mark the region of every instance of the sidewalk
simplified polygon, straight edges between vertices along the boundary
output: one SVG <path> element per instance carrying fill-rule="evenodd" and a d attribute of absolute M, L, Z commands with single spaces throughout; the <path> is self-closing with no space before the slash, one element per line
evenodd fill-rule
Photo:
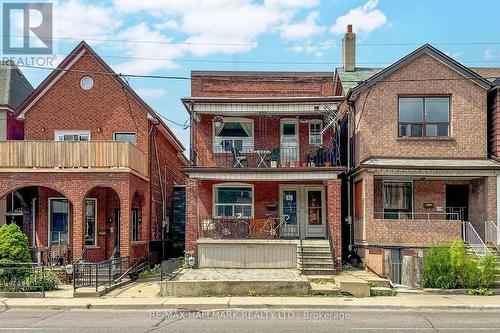
<path fill-rule="evenodd" d="M 146 292 L 144 297 L 127 297 L 123 295 L 119 297 L 85 298 L 0 298 L 0 309 L 13 308 L 29 308 L 62 309 L 74 308 L 113 309 L 176 309 L 180 308 L 199 309 L 257 308 L 308 309 L 314 308 L 319 309 L 364 309 L 423 310 L 448 310 L 453 309 L 486 310 L 500 310 L 500 296 L 436 295 L 406 294 L 390 297 L 353 298 L 349 297 L 229 297 L 165 298 L 153 295 Z"/>

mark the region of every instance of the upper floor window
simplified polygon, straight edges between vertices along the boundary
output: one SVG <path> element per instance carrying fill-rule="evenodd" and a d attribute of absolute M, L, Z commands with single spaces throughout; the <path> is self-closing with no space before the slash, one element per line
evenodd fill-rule
<path fill-rule="evenodd" d="M 56 131 L 55 134 L 55 140 L 58 141 L 89 141 L 90 139 L 90 132 L 88 131 Z"/>
<path fill-rule="evenodd" d="M 404 137 L 426 137 L 449 136 L 450 101 L 449 97 L 405 97 L 399 99 L 399 136 Z"/>
<path fill-rule="evenodd" d="M 318 145 L 322 144 L 323 139 L 321 134 L 322 130 L 322 121 L 320 120 L 311 120 L 309 123 L 309 144 Z"/>
<path fill-rule="evenodd" d="M 234 119 L 225 119 L 222 123 L 218 124 L 214 123 L 213 134 L 214 132 L 214 152 L 230 152 L 233 147 L 242 152 L 253 152 L 253 121 L 244 119 L 240 120 Z"/>
<path fill-rule="evenodd" d="M 134 133 L 128 133 L 116 132 L 115 134 L 114 132 L 113 139 L 116 141 L 127 141 L 134 145 L 136 145 L 136 134 Z"/>

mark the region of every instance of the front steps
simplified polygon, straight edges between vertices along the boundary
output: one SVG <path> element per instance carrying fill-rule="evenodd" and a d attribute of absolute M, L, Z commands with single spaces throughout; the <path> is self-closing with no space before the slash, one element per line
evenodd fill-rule
<path fill-rule="evenodd" d="M 333 258 L 328 240 L 305 240 L 301 243 L 303 244 L 302 249 L 297 245 L 297 268 L 305 275 L 331 275 L 336 271 L 333 267 Z"/>

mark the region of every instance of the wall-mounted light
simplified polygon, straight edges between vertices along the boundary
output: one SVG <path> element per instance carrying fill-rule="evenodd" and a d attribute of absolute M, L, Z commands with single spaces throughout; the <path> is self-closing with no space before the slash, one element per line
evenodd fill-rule
<path fill-rule="evenodd" d="M 102 131 L 100 127 L 97 127 L 97 132 L 101 133 L 100 132 Z"/>
<path fill-rule="evenodd" d="M 216 128 L 220 128 L 223 124 L 223 117 L 219 116 L 216 116 L 213 121 Z"/>
<path fill-rule="evenodd" d="M 45 127 L 43 127 L 41 128 L 42 132 L 45 132 L 46 131 Z"/>

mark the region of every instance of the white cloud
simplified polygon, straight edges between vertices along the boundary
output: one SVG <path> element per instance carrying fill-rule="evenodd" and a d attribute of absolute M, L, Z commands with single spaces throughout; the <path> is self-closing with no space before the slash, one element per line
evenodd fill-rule
<path fill-rule="evenodd" d="M 485 59 L 490 60 L 498 58 L 500 58 L 500 52 L 496 52 L 496 51 L 490 49 L 486 49 L 485 52 L 485 56 L 484 54 Z"/>
<path fill-rule="evenodd" d="M 321 42 L 317 43 L 314 43 L 310 41 L 306 41 L 303 45 L 294 45 L 294 46 L 290 48 L 294 53 L 313 53 L 317 57 L 321 57 L 324 55 L 324 51 L 328 50 L 332 48 L 336 45 L 334 40 L 330 40 Z"/>
<path fill-rule="evenodd" d="M 160 89 L 152 88 L 136 88 L 138 89 L 134 89 L 137 94 L 143 98 L 159 98 L 164 96 L 165 95 L 165 91 Z"/>
<path fill-rule="evenodd" d="M 316 22 L 320 14 L 316 11 L 312 11 L 307 17 L 304 21 L 298 23 L 290 24 L 285 24 L 280 27 L 281 33 L 281 37 L 285 39 L 295 41 L 305 39 L 321 33 L 326 30 L 326 27 L 318 25 Z"/>
<path fill-rule="evenodd" d="M 346 30 L 346 26 L 349 24 L 353 24 L 354 32 L 362 32 L 369 33 L 380 27 L 384 26 L 388 22 L 386 15 L 380 10 L 376 8 L 378 4 L 378 0 L 368 0 L 365 4 L 359 7 L 352 9 L 345 15 L 338 17 L 335 24 L 331 28 L 331 32 L 335 34 L 343 34 Z"/>
<path fill-rule="evenodd" d="M 286 8 L 308 8 L 315 7 L 319 5 L 319 1 L 317 0 L 265 0 L 265 5 L 267 5 L 271 7 Z"/>

